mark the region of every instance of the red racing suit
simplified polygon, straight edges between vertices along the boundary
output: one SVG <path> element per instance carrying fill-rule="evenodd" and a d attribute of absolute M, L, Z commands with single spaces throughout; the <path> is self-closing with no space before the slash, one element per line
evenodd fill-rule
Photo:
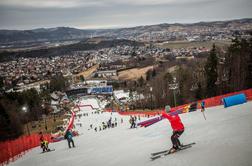
<path fill-rule="evenodd" d="M 171 115 L 167 113 L 164 111 L 162 113 L 162 117 L 163 117 L 169 120 L 170 123 L 173 130 L 174 131 L 182 131 L 184 130 L 184 126 L 183 123 L 182 123 L 180 118 L 179 115 Z"/>

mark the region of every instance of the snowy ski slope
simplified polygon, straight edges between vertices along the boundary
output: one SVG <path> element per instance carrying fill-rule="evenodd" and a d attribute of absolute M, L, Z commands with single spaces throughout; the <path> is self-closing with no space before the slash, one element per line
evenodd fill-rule
<path fill-rule="evenodd" d="M 198 111 L 181 115 L 181 118 L 186 128 L 180 139 L 182 143 L 197 142 L 192 148 L 152 161 L 150 159 L 151 153 L 167 149 L 171 147 L 170 137 L 172 132 L 169 122 L 165 120 L 147 128 L 129 129 L 129 125 L 128 121 L 129 117 L 122 117 L 116 113 L 91 114 L 87 116 L 76 119 L 76 123 L 80 122 L 84 125 L 82 127 L 76 126 L 82 135 L 74 138 L 76 148 L 69 149 L 65 140 L 57 143 L 49 144 L 50 148 L 55 148 L 55 151 L 41 154 L 41 148 L 35 148 L 29 152 L 23 157 L 9 165 L 26 166 L 117 166 L 207 166 L 252 166 L 252 101 L 244 104 L 227 108 L 222 106 L 207 108 L 205 113 L 207 120 L 204 120 L 202 113 Z M 113 121 L 116 117 L 118 122 L 118 127 L 97 132 L 92 129 L 88 130 L 91 123 L 95 126 L 99 126 L 103 120 L 105 123 L 111 116 Z M 121 123 L 121 118 L 123 118 L 124 123 Z"/>

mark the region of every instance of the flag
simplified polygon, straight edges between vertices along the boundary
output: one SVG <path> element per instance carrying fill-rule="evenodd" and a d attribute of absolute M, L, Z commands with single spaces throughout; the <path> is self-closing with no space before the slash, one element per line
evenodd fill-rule
<path fill-rule="evenodd" d="M 185 113 L 192 112 L 197 110 L 197 102 L 193 102 L 193 103 L 187 105 L 177 110 L 170 113 L 168 114 L 172 115 L 175 115 Z M 141 122 L 137 124 L 138 126 L 143 127 L 147 127 L 152 125 L 162 120 L 164 118 L 161 116 L 153 118 L 152 118 Z"/>
<path fill-rule="evenodd" d="M 161 117 L 155 121 L 153 121 L 150 123 L 148 123 L 143 126 L 140 127 L 145 127 L 145 128 L 150 126 L 162 120 L 164 118 L 162 117 Z"/>
<path fill-rule="evenodd" d="M 184 113 L 196 111 L 197 109 L 197 102 L 196 102 L 189 104 L 175 111 L 170 113 L 170 115 L 175 115 Z"/>
<path fill-rule="evenodd" d="M 155 123 L 163 119 L 162 118 L 161 116 L 153 118 L 152 118 L 141 122 L 136 125 L 140 126 L 143 127 L 143 126 Z"/>

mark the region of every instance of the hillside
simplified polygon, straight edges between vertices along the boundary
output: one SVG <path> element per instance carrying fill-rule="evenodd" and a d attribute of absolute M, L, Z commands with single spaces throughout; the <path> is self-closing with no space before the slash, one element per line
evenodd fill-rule
<path fill-rule="evenodd" d="M 46 28 L 42 28 L 31 30 L 0 30 L 0 45 L 10 45 L 8 44 L 17 45 L 32 42 L 50 42 L 54 41 L 75 40 L 82 40 L 86 38 L 101 36 L 117 38 L 131 39 L 141 37 L 144 35 L 149 35 L 150 31 L 152 33 L 159 32 L 170 33 L 183 32 L 183 33 L 192 31 L 196 30 L 202 33 L 208 32 L 206 33 L 212 32 L 217 30 L 218 32 L 242 30 L 252 30 L 252 19 L 248 19 L 244 19 L 223 21 L 207 22 L 203 22 L 188 24 L 178 24 L 180 23 L 173 24 L 163 23 L 165 24 L 150 25 L 133 27 L 129 28 L 109 29 L 97 29 L 85 30 L 67 27 Z"/>
<path fill-rule="evenodd" d="M 94 31 L 86 30 L 82 30 L 73 28 L 65 27 L 58 27 L 54 28 L 47 28 L 49 29 L 43 28 L 31 30 L 0 30 L 0 43 L 6 43 L 25 42 L 42 42 L 60 40 L 80 39 L 82 39 L 88 37 Z"/>
<path fill-rule="evenodd" d="M 32 50 L 16 51 L 8 51 L 0 52 L 0 62 L 18 58 L 19 57 L 45 57 L 62 56 L 68 54 L 69 54 L 74 51 L 78 51 L 95 50 L 103 48 L 108 48 L 125 45 L 132 46 L 137 46 L 142 45 L 142 43 L 129 40 L 121 39 L 115 39 L 113 40 L 103 40 L 97 43 L 92 43 L 88 40 L 83 41 L 76 43 L 73 44 L 56 47 L 39 49 Z"/>
<path fill-rule="evenodd" d="M 129 129 L 128 117 L 122 117 L 116 113 L 90 114 L 90 116 L 76 119 L 76 122 L 82 122 L 84 127 L 77 127 L 82 135 L 74 138 L 77 147 L 72 149 L 68 149 L 66 141 L 50 144 L 49 147 L 57 149 L 53 152 L 42 154 L 39 147 L 32 150 L 23 157 L 10 165 L 26 166 L 31 165 L 41 166 L 82 165 L 99 166 L 103 165 L 110 166 L 127 166 L 131 165 L 146 166 L 165 166 L 165 165 L 180 166 L 248 166 L 252 165 L 252 110 L 252 101 L 248 103 L 227 108 L 222 106 L 207 108 L 205 113 L 207 120 L 204 119 L 200 111 L 184 114 L 180 116 L 186 128 L 180 139 L 182 143 L 196 142 L 196 145 L 189 149 L 158 159 L 154 161 L 150 161 L 150 154 L 154 152 L 160 151 L 171 147 L 170 137 L 172 132 L 168 121 L 164 120 L 152 126 L 145 128 Z M 107 121 L 110 117 L 119 119 L 123 118 L 124 123 L 119 123 L 118 127 L 97 132 L 88 129 L 91 123 L 95 126 L 100 125 L 102 121 Z M 88 111 L 83 108 L 83 112 Z"/>
<path fill-rule="evenodd" d="M 141 77 L 143 77 L 145 80 L 146 76 L 146 72 L 149 70 L 153 69 L 153 66 L 146 66 L 148 67 L 139 68 L 135 68 L 127 70 L 125 70 L 118 72 L 118 79 L 121 80 L 136 80 L 140 78 Z"/>

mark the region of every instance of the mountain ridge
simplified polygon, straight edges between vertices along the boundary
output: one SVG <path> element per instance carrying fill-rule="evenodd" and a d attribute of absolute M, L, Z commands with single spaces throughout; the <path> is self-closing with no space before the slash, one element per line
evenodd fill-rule
<path fill-rule="evenodd" d="M 200 22 L 194 23 L 172 23 L 174 24 L 165 23 L 150 25 L 139 26 L 123 28 L 111 29 L 79 29 L 71 27 L 66 27 L 44 28 L 39 28 L 28 30 L 0 30 L 0 45 L 7 44 L 19 43 L 34 42 L 40 42 L 72 40 L 79 40 L 87 38 L 98 37 L 96 36 L 102 37 L 100 36 L 119 38 L 128 38 L 137 36 L 145 34 L 145 33 L 160 32 L 172 33 L 176 28 L 185 30 L 183 31 L 188 31 L 193 28 L 205 29 L 206 27 L 210 28 L 214 28 L 236 30 L 240 30 L 239 26 L 243 25 L 249 27 L 249 29 L 252 29 L 252 18 L 246 18 L 242 19 L 239 19 L 223 21 Z M 237 28 L 234 26 L 237 25 Z"/>

